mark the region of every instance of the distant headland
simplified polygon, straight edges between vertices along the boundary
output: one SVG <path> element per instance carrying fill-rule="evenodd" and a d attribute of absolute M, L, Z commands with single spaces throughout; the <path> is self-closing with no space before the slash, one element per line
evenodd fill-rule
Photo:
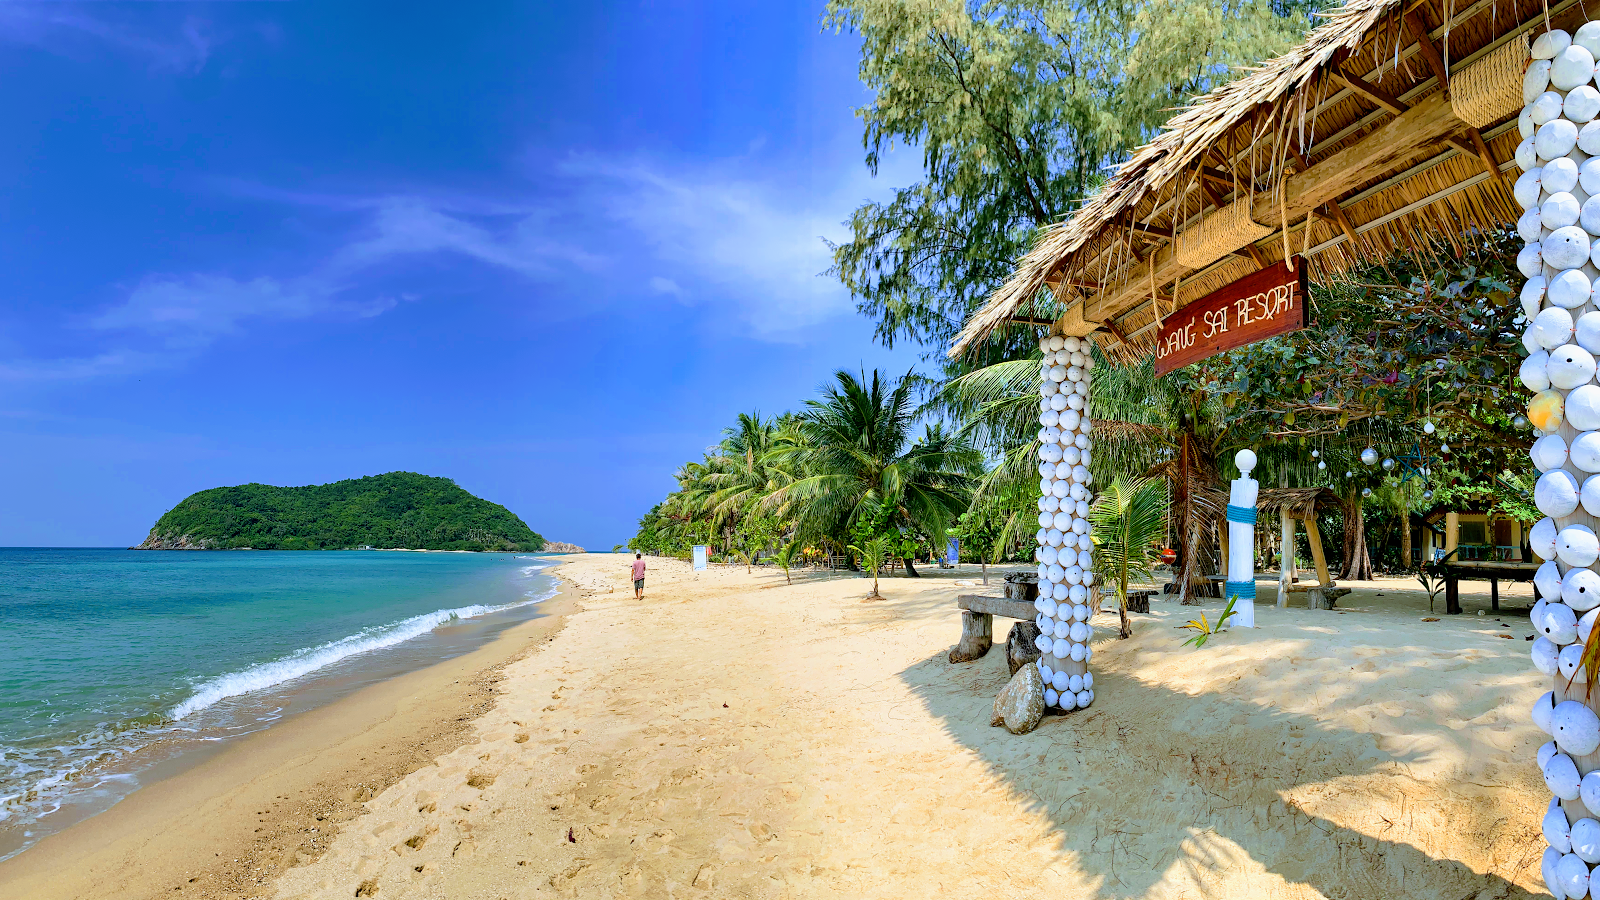
<path fill-rule="evenodd" d="M 255 483 L 204 490 L 190 495 L 159 518 L 144 541 L 132 549 L 167 550 L 291 550 L 388 549 L 539 552 L 548 549 L 545 539 L 503 506 L 474 496 L 449 479 L 408 472 L 395 472 L 321 485 L 282 487 Z"/>

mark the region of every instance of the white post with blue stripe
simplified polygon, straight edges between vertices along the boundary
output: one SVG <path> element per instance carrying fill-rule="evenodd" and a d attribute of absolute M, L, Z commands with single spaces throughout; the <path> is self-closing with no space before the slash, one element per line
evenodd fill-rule
<path fill-rule="evenodd" d="M 1249 476 L 1257 461 L 1256 453 L 1244 448 L 1234 458 L 1242 476 L 1231 483 L 1230 499 L 1226 512 L 1228 535 L 1227 579 L 1224 588 L 1224 599 L 1235 598 L 1234 615 L 1229 619 L 1230 624 L 1242 627 L 1255 627 L 1254 604 L 1256 593 L 1254 565 L 1255 528 L 1259 482 Z"/>

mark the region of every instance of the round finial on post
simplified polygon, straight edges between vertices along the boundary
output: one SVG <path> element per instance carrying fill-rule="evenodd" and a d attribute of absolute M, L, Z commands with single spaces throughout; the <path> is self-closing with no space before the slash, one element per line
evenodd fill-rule
<path fill-rule="evenodd" d="M 1243 477 L 1249 477 L 1250 472 L 1255 466 L 1257 462 L 1257 455 L 1251 450 L 1247 448 L 1239 451 L 1235 457 L 1235 463 Z"/>

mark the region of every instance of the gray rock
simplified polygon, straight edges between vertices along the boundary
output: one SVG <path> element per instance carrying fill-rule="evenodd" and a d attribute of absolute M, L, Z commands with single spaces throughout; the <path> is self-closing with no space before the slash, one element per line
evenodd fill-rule
<path fill-rule="evenodd" d="M 1032 621 L 1016 622 L 1010 629 L 1006 644 L 1007 660 L 1010 672 L 1013 676 L 1021 668 L 1038 660 L 1041 655 L 1035 643 L 1040 634 L 1038 626 Z"/>
<path fill-rule="evenodd" d="M 1028 665 L 1016 672 L 996 700 L 995 709 L 1007 730 L 1014 734 L 1026 734 L 1036 727 L 1044 714 L 1043 685 L 1042 677 L 1036 665 Z"/>

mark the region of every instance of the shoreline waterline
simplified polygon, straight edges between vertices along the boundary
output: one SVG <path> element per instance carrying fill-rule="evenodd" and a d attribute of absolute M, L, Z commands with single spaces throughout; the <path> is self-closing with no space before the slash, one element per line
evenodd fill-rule
<path fill-rule="evenodd" d="M 51 898 L 164 895 L 181 886 L 184 896 L 253 896 L 270 876 L 320 854 L 337 823 L 356 815 L 370 796 L 470 739 L 478 717 L 493 706 L 500 669 L 550 641 L 578 608 L 578 590 L 563 580 L 554 596 L 536 605 L 540 614 L 503 629 L 472 651 L 369 683 L 254 732 L 162 768 L 146 784 L 109 809 L 43 838 L 26 851 L 0 863 L 0 896 Z"/>
<path fill-rule="evenodd" d="M 106 812 L 151 783 L 195 767 L 235 743 L 370 686 L 473 652 L 518 626 L 543 617 L 542 604 L 559 591 L 559 581 L 550 575 L 560 558 L 504 553 L 426 573 L 409 565 L 380 573 L 385 589 L 402 591 L 401 602 L 373 601 L 344 611 L 325 604 L 370 586 L 371 566 L 355 574 L 326 555 L 315 554 L 323 565 L 311 567 L 314 578 L 333 581 L 312 594 L 307 612 L 297 583 L 280 592 L 295 599 L 270 612 L 297 627 L 277 634 L 271 618 L 255 632 L 240 632 L 245 652 L 209 658 L 191 676 L 98 685 L 92 673 L 71 684 L 45 670 L 30 687 L 26 663 L 12 666 L 11 693 L 41 710 L 33 719 L 11 712 L 10 733 L 0 736 L 0 822 L 0 861 L 26 854 L 40 840 Z M 254 611 L 257 595 L 272 596 L 272 583 L 217 599 L 202 591 L 200 602 L 185 604 L 183 590 L 192 587 L 197 573 L 181 563 L 153 593 L 162 599 L 133 613 L 136 632 L 149 628 L 153 636 L 126 650 L 121 666 L 154 666 L 184 647 L 173 647 L 173 636 L 204 625 L 200 640 L 225 641 L 229 624 Z M 285 554 L 270 564 L 280 578 L 304 563 Z M 298 634 L 318 634 L 342 636 L 293 648 Z M 105 573 L 94 569 L 85 579 L 100 593 Z M 29 598 L 25 588 L 0 599 L 16 604 Z M 282 649 L 257 644 L 265 631 Z M 432 611 L 405 615 L 407 606 Z M 170 610 L 161 601 L 174 596 Z"/>

